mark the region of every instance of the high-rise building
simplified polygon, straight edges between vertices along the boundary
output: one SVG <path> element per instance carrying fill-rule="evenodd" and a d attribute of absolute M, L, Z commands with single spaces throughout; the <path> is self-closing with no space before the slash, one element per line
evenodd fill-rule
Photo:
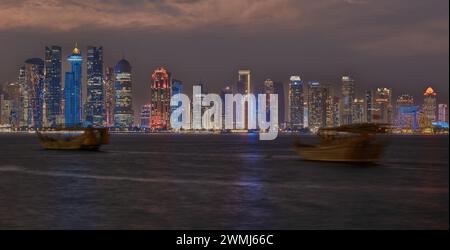
<path fill-rule="evenodd" d="M 374 104 L 375 107 L 373 113 L 373 122 L 375 123 L 388 124 L 392 124 L 393 122 L 393 115 L 392 94 L 392 90 L 388 88 L 378 88 L 375 93 L 375 97 Z"/>
<path fill-rule="evenodd" d="M 17 80 L 20 87 L 20 103 L 21 101 L 18 111 L 19 128 L 28 128 L 31 123 L 31 108 L 30 97 L 29 93 L 30 93 L 27 83 L 26 71 L 26 67 L 22 65 L 19 69 Z"/>
<path fill-rule="evenodd" d="M 0 93 L 0 125 L 3 126 L 13 126 L 11 125 L 12 121 L 12 104 L 11 100 L 5 98 L 5 95 Z"/>
<path fill-rule="evenodd" d="M 417 114 L 414 108 L 414 98 L 410 95 L 406 94 L 402 94 L 397 98 L 396 105 L 396 117 L 397 115 L 396 123 L 397 127 L 403 130 L 405 129 L 407 130 L 411 130 L 416 128 L 417 126 Z"/>
<path fill-rule="evenodd" d="M 114 121 L 115 127 L 120 128 L 129 128 L 133 126 L 134 118 L 132 98 L 132 68 L 130 64 L 127 60 L 123 59 L 119 61 L 115 67 L 115 98 Z"/>
<path fill-rule="evenodd" d="M 353 118 L 352 114 L 353 108 L 352 109 L 353 102 L 355 98 L 355 81 L 349 76 L 343 76 L 342 79 L 342 92 L 341 103 L 342 101 L 341 108 L 341 124 L 344 125 L 352 124 L 352 120 Z"/>
<path fill-rule="evenodd" d="M 105 99 L 104 105 L 105 109 L 105 117 L 106 127 L 113 127 L 114 125 L 114 121 L 115 99 L 115 72 L 114 67 L 106 67 L 105 72 L 104 83 Z"/>
<path fill-rule="evenodd" d="M 141 107 L 140 120 L 140 127 L 144 129 L 146 129 L 150 128 L 150 124 L 151 110 L 151 104 L 146 104 Z"/>
<path fill-rule="evenodd" d="M 327 87 L 322 84 L 318 82 L 309 82 L 308 104 L 309 118 L 308 117 L 309 128 L 313 131 L 317 131 L 318 129 L 326 126 L 327 101 L 328 97 L 328 93 L 329 91 Z"/>
<path fill-rule="evenodd" d="M 439 104 L 438 107 L 438 121 L 441 122 L 448 122 L 448 105 L 446 104 Z"/>
<path fill-rule="evenodd" d="M 374 107 L 374 94 L 372 90 L 368 90 L 365 94 L 365 122 L 369 123 L 373 123 Z"/>
<path fill-rule="evenodd" d="M 86 121 L 94 126 L 104 126 L 105 117 L 104 100 L 105 102 L 104 95 L 103 68 L 103 48 L 101 47 L 88 46 L 87 51 L 87 59 L 86 64 L 87 72 L 87 89 L 86 110 L 84 111 L 86 119 Z"/>
<path fill-rule="evenodd" d="M 274 90 L 276 95 L 277 93 L 278 97 L 278 114 L 280 125 L 281 125 L 285 128 L 286 126 L 281 124 L 286 124 L 286 107 L 285 103 L 286 99 L 285 96 L 285 92 L 284 83 L 282 82 L 276 81 L 278 82 L 274 82 Z"/>
<path fill-rule="evenodd" d="M 300 76 L 291 76 L 290 80 L 289 89 L 289 120 L 291 128 L 295 130 L 302 129 L 304 126 L 304 94 L 303 83 Z"/>
<path fill-rule="evenodd" d="M 9 124 L 14 128 L 19 128 L 19 121 L 20 115 L 19 117 L 21 106 L 21 90 L 20 86 L 17 82 L 13 82 L 11 83 L 7 83 L 4 87 L 3 92 L 6 98 L 4 99 L 9 101 L 10 111 L 10 122 Z"/>
<path fill-rule="evenodd" d="M 329 95 L 327 99 L 327 103 L 326 104 L 327 108 L 326 115 L 326 126 L 329 127 L 339 127 L 340 125 L 340 110 L 339 112 L 340 104 L 340 98 L 338 97 Z"/>
<path fill-rule="evenodd" d="M 181 99 L 179 98 L 174 98 L 174 97 L 175 95 L 184 93 L 183 92 L 183 85 L 182 81 L 174 79 L 172 80 L 171 89 L 171 97 L 173 98 L 179 103 L 181 102 Z M 181 104 L 177 105 L 179 106 L 172 106 L 171 109 L 171 113 L 178 108 Z M 180 116 L 178 119 L 179 123 L 180 122 L 182 121 L 182 117 Z M 170 121 L 170 116 L 169 119 Z"/>
<path fill-rule="evenodd" d="M 39 58 L 33 58 L 25 61 L 26 84 L 29 90 L 29 99 L 31 115 L 30 116 L 31 120 L 28 127 L 39 128 L 43 128 L 44 98 L 44 61 Z"/>
<path fill-rule="evenodd" d="M 361 99 L 355 98 L 352 105 L 352 123 L 355 124 L 361 123 L 365 123 L 365 116 L 366 118 L 365 111 L 365 103 L 364 99 Z"/>
<path fill-rule="evenodd" d="M 65 105 L 64 109 L 65 115 L 65 121 L 66 127 L 74 127 L 82 125 L 82 69 L 83 59 L 80 51 L 76 45 L 71 54 L 67 59 L 71 66 L 71 71 L 65 73 L 65 85 L 64 89 L 65 95 L 65 99 L 64 101 Z"/>
<path fill-rule="evenodd" d="M 430 124 L 437 121 L 437 102 L 436 97 L 437 99 L 437 94 L 433 89 L 432 87 L 428 87 L 425 92 L 424 95 L 423 112 L 426 118 Z"/>
<path fill-rule="evenodd" d="M 166 130 L 170 128 L 170 114 L 171 110 L 170 106 L 171 92 L 171 73 L 164 68 L 160 67 L 154 71 L 152 75 L 151 88 L 151 128 L 159 130 Z"/>
<path fill-rule="evenodd" d="M 228 113 L 233 113 L 234 109 L 234 107 L 229 105 L 225 105 L 225 96 L 229 94 L 233 94 L 233 91 L 231 86 L 226 86 L 221 90 L 220 95 L 222 102 L 223 106 L 222 111 L 222 127 L 225 128 L 225 118 L 226 118 L 225 114 Z M 235 125 L 234 123 L 233 126 Z"/>
<path fill-rule="evenodd" d="M 276 94 L 275 89 L 275 85 L 274 81 L 270 79 L 266 79 L 263 86 L 263 90 L 262 93 L 266 95 L 266 121 L 269 117 L 270 98 L 270 94 Z"/>
<path fill-rule="evenodd" d="M 252 94 L 252 87 L 253 87 L 251 83 L 251 71 L 249 70 L 239 70 L 238 73 L 238 80 L 236 85 L 236 89 L 235 93 L 241 94 L 243 95 Z M 244 114 L 245 119 L 244 122 L 244 128 L 247 129 L 249 128 L 250 118 L 249 113 L 251 112 L 255 112 L 256 107 L 253 107 L 250 101 L 247 105 L 243 105 L 243 109 L 242 111 Z"/>
<path fill-rule="evenodd" d="M 45 47 L 45 92 L 44 96 L 45 100 L 45 126 L 50 127 L 54 127 L 58 126 L 58 119 L 61 114 L 62 95 L 62 50 L 60 46 L 53 46 L 49 47 Z"/>

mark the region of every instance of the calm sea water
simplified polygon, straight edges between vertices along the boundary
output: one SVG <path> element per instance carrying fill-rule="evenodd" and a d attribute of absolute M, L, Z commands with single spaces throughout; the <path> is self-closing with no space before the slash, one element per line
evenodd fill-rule
<path fill-rule="evenodd" d="M 22 135 L 0 134 L 0 229 L 449 229 L 449 137 L 389 137 L 391 143 L 380 163 L 374 166 L 362 166 L 308 162 L 300 160 L 292 149 L 292 137 L 280 136 L 276 141 L 262 142 L 252 135 L 120 135 L 112 136 L 111 144 L 103 147 L 101 152 L 66 152 L 42 150 L 34 135 Z"/>

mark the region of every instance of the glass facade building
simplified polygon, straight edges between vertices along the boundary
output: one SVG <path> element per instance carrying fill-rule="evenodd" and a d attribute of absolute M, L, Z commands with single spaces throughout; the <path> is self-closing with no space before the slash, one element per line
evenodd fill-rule
<path fill-rule="evenodd" d="M 85 112 L 86 122 L 96 127 L 104 126 L 105 116 L 104 101 L 104 93 L 103 70 L 103 47 L 98 47 L 88 46 L 87 51 L 86 71 L 87 77 L 87 94 L 86 107 Z"/>
<path fill-rule="evenodd" d="M 80 126 L 82 122 L 82 69 L 83 59 L 80 51 L 76 46 L 73 50 L 71 55 L 67 59 L 71 66 L 71 71 L 65 73 L 65 81 L 64 94 L 65 98 L 64 103 L 65 121 L 66 127 L 73 127 Z"/>
<path fill-rule="evenodd" d="M 130 64 L 127 60 L 123 59 L 116 64 L 115 69 L 115 100 L 114 119 L 115 127 L 120 128 L 129 128 L 133 126 L 134 120 L 133 108 L 132 99 L 132 69 Z"/>

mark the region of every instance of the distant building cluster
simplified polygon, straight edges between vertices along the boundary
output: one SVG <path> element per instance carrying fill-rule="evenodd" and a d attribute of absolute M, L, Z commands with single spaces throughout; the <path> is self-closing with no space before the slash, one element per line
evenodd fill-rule
<path fill-rule="evenodd" d="M 103 47 L 88 46 L 84 57 L 77 44 L 67 59 L 70 69 L 63 76 L 62 63 L 62 48 L 58 46 L 45 47 L 44 59 L 36 58 L 27 59 L 18 70 L 17 82 L 7 84 L 0 89 L 0 127 L 15 130 L 67 127 L 107 127 L 119 130 L 140 130 L 163 131 L 171 130 L 170 115 L 177 107 L 170 106 L 172 97 L 183 92 L 183 82 L 172 78 L 172 74 L 165 67 L 159 67 L 153 71 L 149 85 L 150 99 L 140 110 L 139 124 L 135 124 L 132 89 L 133 85 L 132 67 L 127 60 L 122 59 L 113 67 L 103 65 Z M 316 81 L 305 82 L 299 75 L 291 76 L 288 83 L 269 79 L 256 86 L 252 80 L 252 72 L 247 69 L 238 70 L 236 83 L 223 88 L 220 94 L 223 102 L 228 94 L 278 94 L 278 117 L 280 130 L 295 131 L 316 131 L 321 128 L 362 123 L 388 124 L 399 133 L 412 133 L 428 131 L 437 128 L 448 128 L 448 105 L 437 103 L 437 93 L 429 86 L 425 91 L 423 97 L 423 105 L 418 105 L 414 97 L 408 94 L 401 94 L 395 100 L 391 88 L 383 87 L 366 91 L 361 95 L 357 95 L 356 82 L 351 76 L 343 76 L 338 87 Z M 243 105 L 241 110 L 246 116 L 257 109 L 258 105 L 248 101 L 247 105 Z M 193 98 L 201 101 L 207 92 Z M 243 127 L 248 128 L 250 120 L 246 119 Z M 83 98 L 83 86 L 87 97 Z M 268 95 L 267 104 L 271 100 Z M 203 92 L 208 91 L 202 86 Z M 228 110 L 223 110 L 224 115 Z"/>

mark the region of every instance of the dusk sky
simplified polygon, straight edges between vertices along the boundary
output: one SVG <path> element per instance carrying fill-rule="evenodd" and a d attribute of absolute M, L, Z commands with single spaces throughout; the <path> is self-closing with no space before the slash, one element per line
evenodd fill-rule
<path fill-rule="evenodd" d="M 356 80 L 358 92 L 377 87 L 393 87 L 395 97 L 404 93 L 411 93 L 421 103 L 423 99 L 421 95 L 429 84 L 438 92 L 438 103 L 448 103 L 449 81 L 449 0 L 184 0 L 0 0 L 0 41 L 2 55 L 0 59 L 0 82 L 14 81 L 19 67 L 28 57 L 43 57 L 45 45 L 59 45 L 63 47 L 64 61 L 76 41 L 85 56 L 87 45 L 104 46 L 105 65 L 114 65 L 124 55 L 133 67 L 134 83 L 135 109 L 147 102 L 150 93 L 149 84 L 152 71 L 158 66 L 165 66 L 173 73 L 173 77 L 186 83 L 190 94 L 192 84 L 201 81 L 207 84 L 209 92 L 218 92 L 223 86 L 237 82 L 237 69 L 246 68 L 252 69 L 254 84 L 261 84 L 267 78 L 288 83 L 289 75 L 298 74 L 306 81 L 315 80 L 338 85 L 342 74 L 352 74 Z M 64 71 L 69 70 L 65 64 Z"/>

